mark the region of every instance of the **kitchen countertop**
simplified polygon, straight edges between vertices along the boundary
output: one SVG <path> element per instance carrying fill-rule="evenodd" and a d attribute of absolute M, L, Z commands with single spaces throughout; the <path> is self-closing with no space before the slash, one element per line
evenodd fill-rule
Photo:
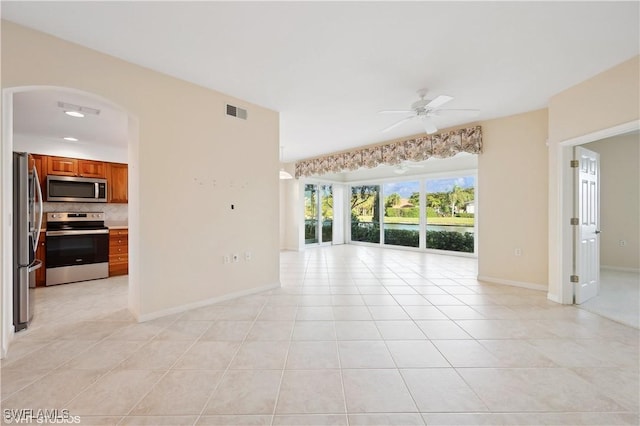
<path fill-rule="evenodd" d="M 105 221 L 105 226 L 106 226 L 110 229 L 128 229 L 128 222 L 126 221 Z"/>

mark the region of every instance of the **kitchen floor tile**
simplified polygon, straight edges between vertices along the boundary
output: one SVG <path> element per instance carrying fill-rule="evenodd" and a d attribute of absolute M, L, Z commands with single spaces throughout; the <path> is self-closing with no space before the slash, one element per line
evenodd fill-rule
<path fill-rule="evenodd" d="M 167 369 L 171 367 L 181 355 L 185 353 L 190 346 L 182 341 L 159 341 L 152 341 L 147 343 L 122 362 L 117 368 L 120 369 L 137 370 L 135 369 L 150 370 Z"/>
<path fill-rule="evenodd" d="M 272 415 L 206 415 L 199 418 L 195 425 L 205 425 L 228 426 L 236 425 L 241 426 L 271 426 Z M 193 426 L 193 423 L 189 424 Z"/>
<path fill-rule="evenodd" d="M 343 369 L 344 389 L 348 413 L 379 413 L 418 412 L 415 404 L 397 369 Z"/>
<path fill-rule="evenodd" d="M 180 358 L 172 367 L 176 369 L 197 370 L 222 370 L 226 369 L 237 352 L 240 347 L 240 342 L 226 341 L 198 341 L 191 346 Z"/>
<path fill-rule="evenodd" d="M 290 342 L 286 341 L 245 341 L 242 345 L 231 364 L 228 368 L 235 369 L 283 369 Z"/>
<path fill-rule="evenodd" d="M 137 324 L 127 309 L 127 276 L 36 289 L 36 315 L 29 330 L 16 333 L 2 362 L 2 408 L 70 408 L 71 414 L 81 416 L 83 425 L 147 425 L 394 424 L 547 424 L 570 425 L 639 424 L 640 362 L 638 330 L 571 306 L 558 305 L 546 299 L 546 293 L 477 281 L 477 259 L 357 246 L 344 245 L 280 253 L 282 287 Z"/>
<path fill-rule="evenodd" d="M 162 377 L 163 372 L 156 370 L 119 370 L 107 374 L 103 376 L 77 396 L 68 406 L 69 411 L 77 415 L 126 415 L 141 398 L 145 396 Z"/>
<path fill-rule="evenodd" d="M 335 341 L 293 341 L 290 346 L 287 358 L 286 369 L 298 369 L 302 370 L 321 369 L 336 369 L 340 367 L 338 355 L 338 349 Z"/>
<path fill-rule="evenodd" d="M 376 326 L 384 340 L 423 340 L 426 338 L 424 334 L 413 321 L 402 321 L 386 320 L 384 321 L 375 321 Z"/>
<path fill-rule="evenodd" d="M 380 340 L 381 337 L 373 321 L 336 321 L 335 324 L 337 339 L 340 340 Z"/>
<path fill-rule="evenodd" d="M 131 411 L 130 415 L 177 415 L 200 414 L 223 373 L 219 371 L 203 370 L 170 370 Z"/>
<path fill-rule="evenodd" d="M 285 370 L 280 389 L 276 410 L 276 414 L 304 414 L 317 413 L 321 414 L 338 413 L 345 413 L 345 405 L 341 379 L 339 370 Z"/>
<path fill-rule="evenodd" d="M 386 346 L 384 341 L 339 341 L 338 347 L 340 358 L 340 363 L 343 368 L 395 368 L 394 361 Z"/>
<path fill-rule="evenodd" d="M 401 373 L 417 405 L 420 412 L 475 412 L 488 411 L 486 405 L 478 398 L 474 392 L 457 373 L 453 368 L 432 368 L 428 369 L 402 369 Z"/>
<path fill-rule="evenodd" d="M 573 372 L 562 368 L 511 369 L 477 368 L 468 368 L 458 370 L 463 379 L 486 404 L 491 411 L 499 412 L 554 411 L 566 412 L 583 411 L 626 411 L 623 407 Z M 571 395 L 566 398 L 560 398 L 559 395 Z"/>
<path fill-rule="evenodd" d="M 271 415 L 274 411 L 282 374 L 280 370 L 238 370 L 227 372 L 209 402 L 205 410 L 205 415 L 218 414 L 266 414 Z"/>
<path fill-rule="evenodd" d="M 216 340 L 239 341 L 244 340 L 253 324 L 251 321 L 228 321 L 215 321 L 204 333 L 199 340 Z"/>
<path fill-rule="evenodd" d="M 436 348 L 431 342 L 424 340 L 410 340 L 408 341 L 388 341 L 386 344 L 398 368 L 416 368 L 439 367 L 451 367 L 449 363 Z"/>
<path fill-rule="evenodd" d="M 250 331 L 246 338 L 248 340 L 275 341 L 279 341 L 283 340 L 287 341 L 291 339 L 292 332 L 294 324 L 294 321 L 256 321 Z"/>
<path fill-rule="evenodd" d="M 336 336 L 335 323 L 332 321 L 296 321 L 294 327 L 292 338 L 295 341 L 321 341 L 336 340 Z"/>

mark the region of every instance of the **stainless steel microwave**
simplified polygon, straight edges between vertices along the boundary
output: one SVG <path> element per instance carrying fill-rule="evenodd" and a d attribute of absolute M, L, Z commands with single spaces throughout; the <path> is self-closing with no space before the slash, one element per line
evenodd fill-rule
<path fill-rule="evenodd" d="M 47 175 L 47 201 L 52 202 L 107 202 L 107 180 L 98 178 L 86 178 L 76 177 Z"/>

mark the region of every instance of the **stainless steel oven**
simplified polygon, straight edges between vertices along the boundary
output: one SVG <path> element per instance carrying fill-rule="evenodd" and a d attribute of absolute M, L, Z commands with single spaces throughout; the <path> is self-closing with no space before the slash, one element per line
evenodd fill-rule
<path fill-rule="evenodd" d="M 109 233 L 108 228 L 104 226 L 104 213 L 47 213 L 46 250 L 46 286 L 52 285 L 103 278 L 108 277 L 109 244 Z"/>

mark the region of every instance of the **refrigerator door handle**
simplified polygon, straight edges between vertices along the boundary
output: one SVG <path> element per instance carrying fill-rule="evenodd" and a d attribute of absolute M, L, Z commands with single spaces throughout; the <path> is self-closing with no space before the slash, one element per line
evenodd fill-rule
<path fill-rule="evenodd" d="M 39 238 L 42 227 L 43 213 L 43 204 L 42 189 L 40 183 L 38 174 L 35 166 L 33 170 L 34 174 L 35 185 L 37 189 L 38 195 L 39 213 L 39 217 L 37 221 L 37 227 L 36 234 L 34 240 L 35 240 L 35 244 L 33 249 L 35 254 L 38 246 Z"/>
<path fill-rule="evenodd" d="M 41 268 L 42 266 L 42 261 L 36 259 L 32 264 L 28 266 L 28 272 L 31 272 Z"/>

